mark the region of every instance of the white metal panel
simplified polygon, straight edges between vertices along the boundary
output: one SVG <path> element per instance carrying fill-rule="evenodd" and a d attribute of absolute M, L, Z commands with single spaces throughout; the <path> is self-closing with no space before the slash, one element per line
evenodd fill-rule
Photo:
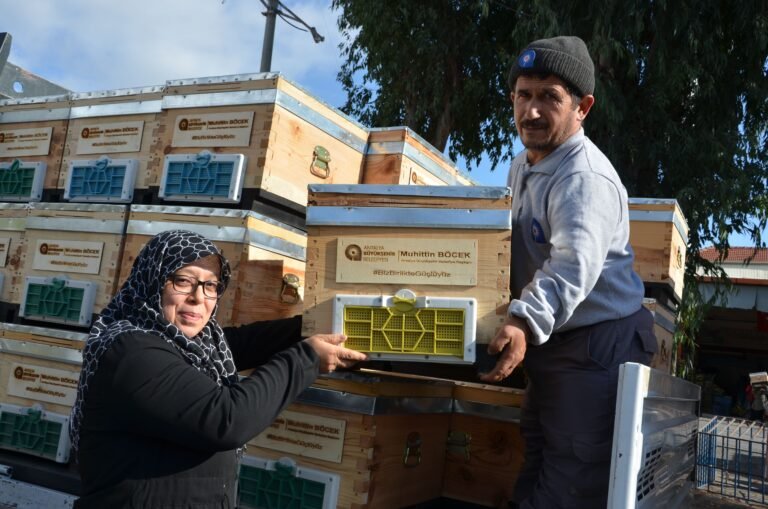
<path fill-rule="evenodd" d="M 626 363 L 620 367 L 612 457 L 608 509 L 659 508 L 670 509 L 684 507 L 692 487 L 690 475 L 695 466 L 695 451 L 700 395 L 700 387 L 696 385 L 640 364 Z"/>
<path fill-rule="evenodd" d="M 22 482 L 0 476 L 0 507 L 5 507 L 17 509 L 36 509 L 45 508 L 68 509 L 73 507 L 74 502 L 77 498 L 76 496 L 27 483 Z"/>

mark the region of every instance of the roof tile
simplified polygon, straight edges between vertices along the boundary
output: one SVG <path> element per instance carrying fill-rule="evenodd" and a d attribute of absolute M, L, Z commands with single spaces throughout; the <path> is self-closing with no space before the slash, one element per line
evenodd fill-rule
<path fill-rule="evenodd" d="M 754 247 L 729 247 L 728 256 L 724 262 L 737 263 L 742 262 L 749 258 L 754 252 Z M 768 248 L 759 248 L 751 263 L 752 264 L 768 264 Z M 719 255 L 717 251 L 714 247 L 710 246 L 700 250 L 701 257 L 710 261 L 716 261 Z"/>

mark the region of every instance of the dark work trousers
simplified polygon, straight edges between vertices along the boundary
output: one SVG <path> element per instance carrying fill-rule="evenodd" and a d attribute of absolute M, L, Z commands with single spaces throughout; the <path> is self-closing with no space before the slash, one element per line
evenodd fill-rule
<path fill-rule="evenodd" d="M 653 328 L 653 316 L 646 308 L 626 318 L 603 322 L 553 335 L 541 346 L 529 346 L 525 354 L 524 365 L 529 378 L 521 415 L 521 432 L 525 440 L 525 461 L 512 497 L 521 509 L 597 509 L 606 508 L 617 390 L 619 365 L 626 362 L 649 364 L 657 346 Z"/>

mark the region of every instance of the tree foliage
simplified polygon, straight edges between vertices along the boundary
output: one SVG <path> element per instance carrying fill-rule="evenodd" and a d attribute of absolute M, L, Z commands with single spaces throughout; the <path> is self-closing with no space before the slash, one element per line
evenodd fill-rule
<path fill-rule="evenodd" d="M 346 40 L 341 46 L 344 64 L 338 78 L 349 95 L 344 110 L 371 126 L 408 125 L 440 150 L 444 150 L 449 140 L 451 156 L 461 155 L 476 162 L 486 150 L 495 161 L 511 149 L 509 141 L 513 131 L 511 108 L 507 99 L 505 72 L 508 68 L 508 50 L 516 45 L 505 26 L 508 20 L 499 13 L 509 14 L 511 10 L 498 4 L 469 1 L 436 1 L 414 2 L 398 0 L 384 2 L 372 0 L 334 0 L 333 5 L 341 10 L 339 25 Z"/>
<path fill-rule="evenodd" d="M 511 152 L 514 129 L 505 76 L 512 59 L 531 40 L 565 34 L 578 35 L 586 41 L 596 64 L 596 103 L 585 126 L 586 134 L 607 154 L 620 174 L 630 196 L 676 198 L 685 213 L 690 229 L 686 285 L 695 285 L 695 272 L 701 267 L 711 275 L 724 275 L 718 266 L 700 258 L 699 247 L 712 243 L 722 254 L 727 252 L 730 233 L 750 234 L 755 246 L 766 246 L 761 234 L 768 221 L 768 3 L 764 0 L 657 0 L 650 2 L 574 0 L 568 3 L 544 0 L 427 0 L 420 2 L 401 0 L 332 0 L 340 12 L 339 25 L 346 39 L 340 46 L 345 62 L 338 76 L 349 97 L 344 109 L 367 124 L 377 126 L 408 125 L 438 148 L 476 164 L 485 151 L 494 165 Z"/>

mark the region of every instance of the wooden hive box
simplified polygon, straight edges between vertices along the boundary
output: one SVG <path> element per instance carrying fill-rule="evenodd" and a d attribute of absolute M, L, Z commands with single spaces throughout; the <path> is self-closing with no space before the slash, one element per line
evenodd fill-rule
<path fill-rule="evenodd" d="M 75 400 L 86 334 L 39 327 L 0 323 L 0 448 L 37 456 L 65 464 L 69 460 L 70 446 L 68 427 L 71 409 Z"/>
<path fill-rule="evenodd" d="M 161 203 L 188 201 L 236 204 L 248 210 L 255 200 L 277 203 L 303 215 L 306 205 L 308 184 L 321 182 L 332 183 L 358 183 L 368 132 L 354 121 L 318 100 L 278 74 L 261 74 L 169 81 L 162 103 L 163 111 L 159 136 L 152 152 L 161 155 L 152 169 L 159 183 L 158 197 Z"/>
<path fill-rule="evenodd" d="M 442 494 L 446 498 L 491 507 L 507 507 L 524 459 L 524 442 L 519 429 L 520 411 L 524 390 L 461 382 L 456 382 L 453 393 L 454 401 Z"/>
<path fill-rule="evenodd" d="M 504 320 L 509 299 L 510 229 L 510 194 L 508 188 L 465 186 L 316 185 L 311 187 L 307 219 L 308 240 L 306 286 L 303 328 L 306 335 L 333 330 L 348 335 L 347 346 L 369 352 L 372 359 L 381 359 L 469 364 L 474 363 L 477 345 L 489 343 Z"/>
<path fill-rule="evenodd" d="M 2 280 L 0 287 L 0 321 L 13 321 L 13 317 L 17 315 L 20 299 L 19 290 L 22 286 L 20 268 L 24 247 L 26 223 L 28 212 L 28 205 L 19 203 L 0 203 L 0 276 Z"/>
<path fill-rule="evenodd" d="M 149 199 L 149 186 L 157 185 L 156 176 L 149 171 L 153 160 L 163 156 L 152 151 L 155 144 L 161 109 L 163 86 L 104 91 L 73 94 L 65 153 L 58 183 L 59 201 L 109 203 L 129 203 Z"/>
<path fill-rule="evenodd" d="M 408 127 L 372 128 L 369 135 L 361 180 L 361 184 L 429 185 L 473 185 L 472 181 L 447 158 L 435 148 Z"/>
<path fill-rule="evenodd" d="M 682 296 L 686 258 L 686 249 L 688 238 L 688 225 L 676 200 L 670 199 L 629 198 L 630 227 L 630 242 L 635 255 L 635 269 L 645 283 L 666 285 L 679 303 Z"/>
<path fill-rule="evenodd" d="M 70 95 L 65 95 L 5 100 L 0 101 L 0 201 L 26 202 L 47 200 L 49 195 L 56 190 L 62 161 L 70 111 Z"/>
<path fill-rule="evenodd" d="M 273 461 L 287 456 L 300 467 L 338 478 L 337 499 L 322 506 L 343 509 L 389 509 L 407 507 L 440 498 L 451 407 L 451 384 L 442 381 L 402 380 L 376 375 L 338 374 L 322 377 L 281 414 L 271 427 L 248 443 L 246 454 Z"/>
<path fill-rule="evenodd" d="M 304 284 L 306 237 L 304 232 L 254 211 L 186 206 L 132 205 L 129 214 L 123 261 L 118 290 L 128 276 L 136 257 L 149 239 L 162 231 L 180 229 L 193 231 L 213 241 L 221 250 L 230 263 L 232 271 L 230 286 L 219 301 L 217 320 L 224 326 L 246 324 L 256 321 L 290 317 L 301 313 Z"/>
<path fill-rule="evenodd" d="M 664 372 L 668 374 L 672 374 L 672 361 L 674 354 L 674 335 L 676 328 L 676 322 L 677 314 L 675 310 L 671 309 L 655 299 L 651 298 L 644 298 L 643 305 L 653 313 L 654 317 L 654 332 L 656 336 L 658 344 L 658 352 L 653 356 L 650 367 Z"/>
<path fill-rule="evenodd" d="M 128 205 L 58 203 L 36 203 L 30 205 L 26 222 L 25 243 L 20 268 L 22 275 L 22 282 L 19 316 L 31 322 L 52 322 L 75 327 L 89 327 L 94 316 L 106 306 L 115 293 L 122 256 L 124 235 L 127 219 Z"/>

